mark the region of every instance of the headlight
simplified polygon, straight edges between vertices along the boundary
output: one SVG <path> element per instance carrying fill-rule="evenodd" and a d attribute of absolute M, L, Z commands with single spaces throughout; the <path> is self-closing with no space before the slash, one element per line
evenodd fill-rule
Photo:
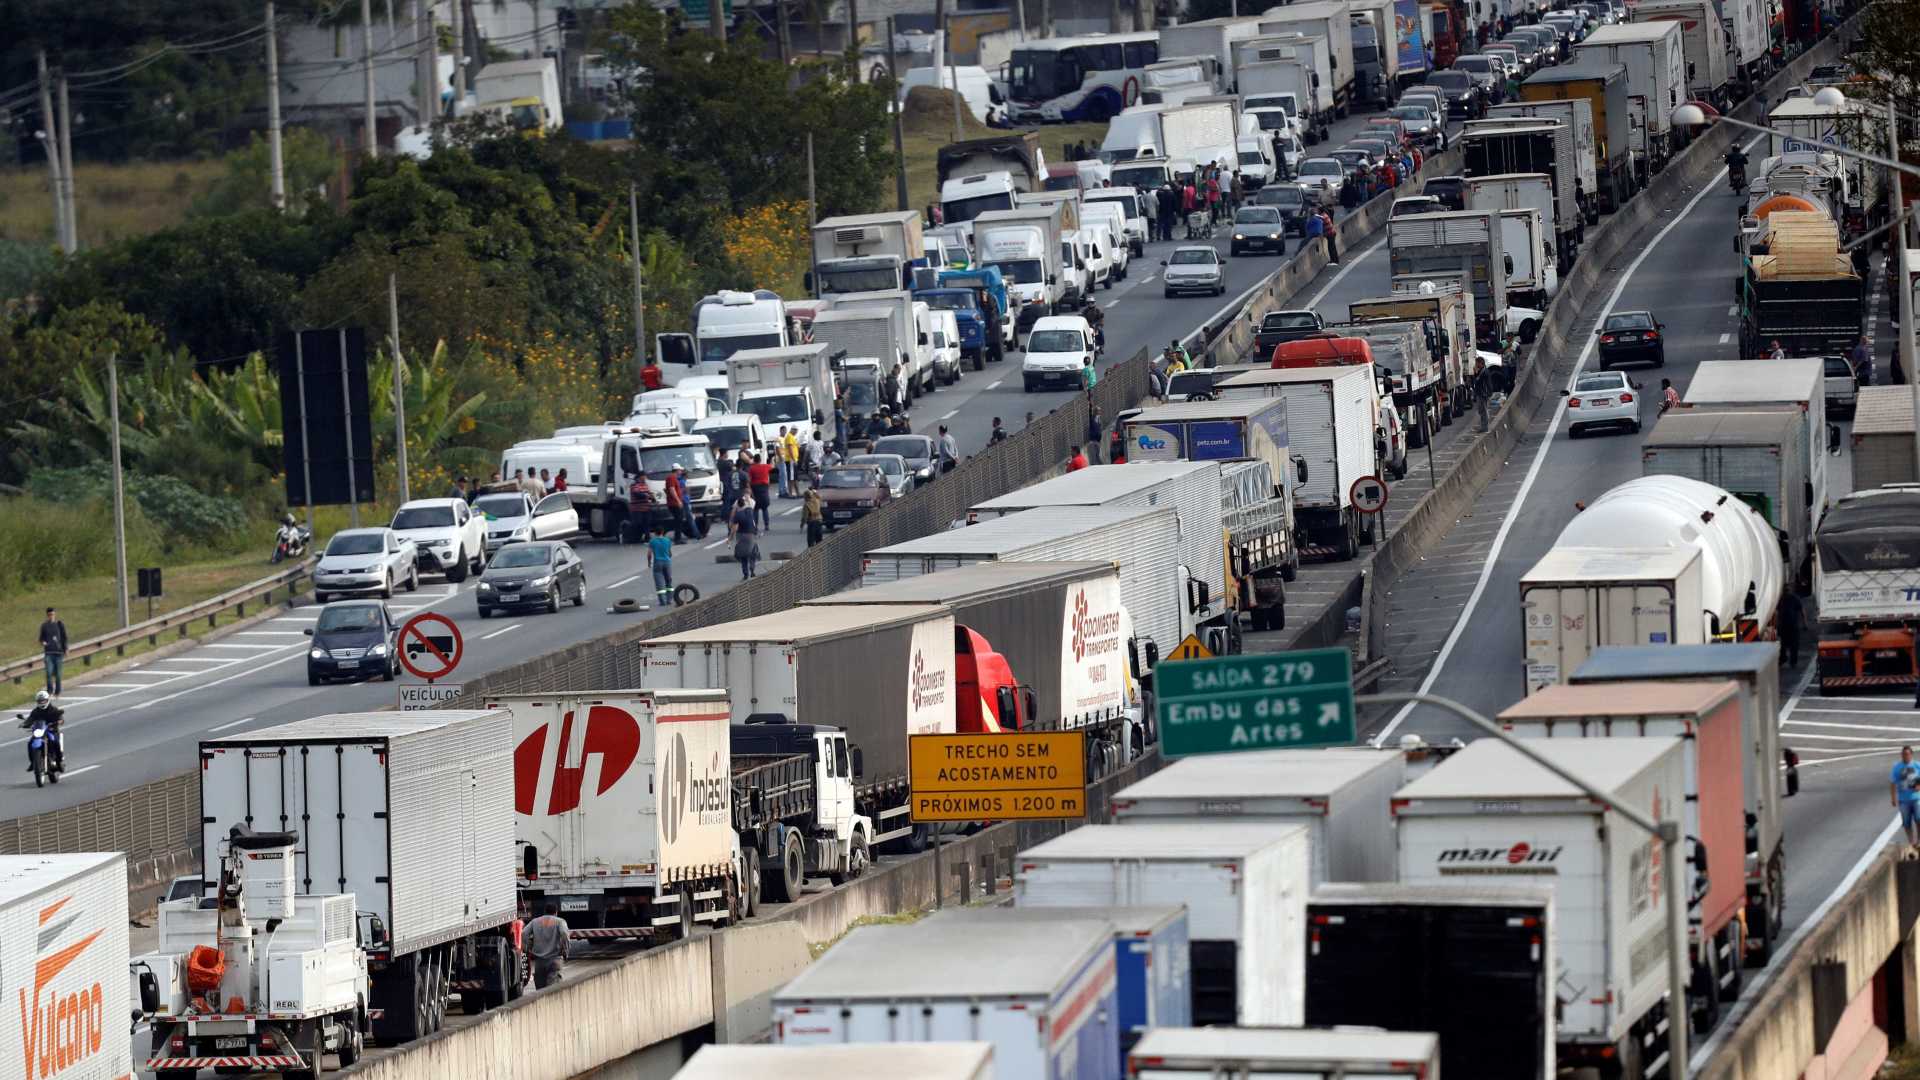
<path fill-rule="evenodd" d="M 324 660 L 330 658 L 330 654 L 326 649 L 316 646 L 310 650 L 310 659 L 317 660 Z"/>
<path fill-rule="evenodd" d="M 869 499 L 860 499 L 855 501 L 854 505 L 858 508 L 870 508 L 875 506 L 875 500 Z"/>
<path fill-rule="evenodd" d="M 1234 233 L 1232 239 L 1237 241 L 1244 240 L 1245 236 L 1240 233 Z"/>
<path fill-rule="evenodd" d="M 386 656 L 389 647 L 384 643 L 380 643 L 371 647 L 368 651 L 368 656 Z"/>
<path fill-rule="evenodd" d="M 510 535 L 509 540 L 525 540 L 530 539 L 530 526 L 524 526 L 514 530 Z"/>
<path fill-rule="evenodd" d="M 453 540 L 443 540 L 434 541 L 441 549 L 450 549 L 454 547 Z"/>
<path fill-rule="evenodd" d="M 532 588 L 543 588 L 552 584 L 554 578 L 550 575 L 535 579 L 529 583 Z"/>
<path fill-rule="evenodd" d="M 478 583 L 477 591 L 482 592 L 492 592 L 494 587 L 487 581 L 483 580 Z"/>

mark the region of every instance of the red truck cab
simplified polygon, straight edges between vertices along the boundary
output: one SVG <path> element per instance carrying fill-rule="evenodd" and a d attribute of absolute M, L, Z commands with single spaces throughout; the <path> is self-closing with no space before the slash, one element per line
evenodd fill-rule
<path fill-rule="evenodd" d="M 1271 367 L 1275 369 L 1372 364 L 1374 360 L 1369 343 L 1363 339 L 1327 334 L 1284 342 L 1276 346 L 1272 358 Z"/>
<path fill-rule="evenodd" d="M 965 626 L 955 624 L 955 666 L 959 692 L 955 704 L 957 730 L 962 733 L 993 733 L 1026 730 L 1033 721 L 1036 707 L 1034 690 L 1018 683 L 1005 656 L 997 652 L 987 638 Z"/>

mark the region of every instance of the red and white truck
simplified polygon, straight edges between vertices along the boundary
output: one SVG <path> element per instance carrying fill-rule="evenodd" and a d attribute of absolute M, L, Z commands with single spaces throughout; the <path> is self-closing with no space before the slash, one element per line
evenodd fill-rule
<path fill-rule="evenodd" d="M 129 1015 L 127 870 L 121 852 L 0 856 L 0 923 L 5 929 L 5 958 L 0 967 L 7 975 L 8 1003 L 4 1010 L 5 1076 L 28 1080 L 126 1077 L 130 1072 L 130 1043 L 121 1026 Z"/>

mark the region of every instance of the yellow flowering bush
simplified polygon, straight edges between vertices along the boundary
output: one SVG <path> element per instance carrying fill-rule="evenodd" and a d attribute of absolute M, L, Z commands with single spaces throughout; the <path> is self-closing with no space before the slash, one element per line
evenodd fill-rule
<path fill-rule="evenodd" d="M 803 276 L 809 265 L 807 210 L 803 202 L 781 201 L 750 209 L 726 220 L 722 226 L 723 248 L 729 260 L 745 273 L 751 287 L 771 289 L 787 297 L 804 296 Z"/>

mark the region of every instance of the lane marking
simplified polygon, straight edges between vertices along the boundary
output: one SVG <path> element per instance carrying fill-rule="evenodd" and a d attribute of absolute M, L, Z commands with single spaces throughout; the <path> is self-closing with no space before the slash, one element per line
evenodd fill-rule
<path fill-rule="evenodd" d="M 1341 268 L 1327 283 L 1302 305 L 1300 309 L 1315 309 L 1328 293 L 1363 261 L 1386 242 L 1386 237 L 1382 236 L 1360 252 L 1349 252 L 1346 258 L 1340 263 Z"/>
<path fill-rule="evenodd" d="M 1901 743 L 1889 743 L 1877 749 L 1813 759 L 1802 758 L 1801 766 L 1832 764 L 1869 758 L 1883 758 L 1892 753 L 1897 753 Z"/>
<path fill-rule="evenodd" d="M 307 651 L 303 649 L 287 656 L 259 665 L 247 667 L 248 669 L 229 676 L 144 702 L 132 704 L 129 709 L 140 710 L 194 693 L 224 684 L 290 661 L 305 658 Z M 86 719 L 100 719 L 100 716 Z M 118 714 L 103 714 L 109 716 Z"/>
<path fill-rule="evenodd" d="M 481 637 L 480 640 L 490 640 L 520 628 L 522 624 L 511 624 L 507 626 Z"/>
<path fill-rule="evenodd" d="M 1796 730 L 1791 735 L 1798 740 L 1812 740 L 1827 742 L 1864 743 L 1878 745 L 1886 745 L 1891 741 L 1885 736 L 1854 736 L 1822 733 Z M 1912 731 L 1901 729 L 1870 728 L 1865 730 L 1891 731 L 1907 735 L 1916 734 Z"/>
<path fill-rule="evenodd" d="M 63 772 L 62 775 L 70 778 L 102 767 L 97 763 L 72 770 Z"/>
<path fill-rule="evenodd" d="M 1718 340 L 1719 344 L 1726 344 L 1730 342 L 1731 338 L 1731 333 L 1721 333 Z"/>
<path fill-rule="evenodd" d="M 1822 708 L 1810 705 L 1802 705 L 1798 711 L 1802 713 L 1856 715 L 1902 715 L 1920 719 L 1920 715 L 1912 707 L 1897 709 L 1861 709 L 1839 708 Z"/>
<path fill-rule="evenodd" d="M 1920 734 L 1920 729 L 1866 724 L 1849 724 L 1792 719 L 1783 722 L 1782 727 L 1793 726 L 1859 731 L 1879 731 Z"/>
<path fill-rule="evenodd" d="M 250 716 L 234 721 L 219 725 L 209 729 L 210 733 L 223 731 L 252 721 L 257 718 Z"/>
<path fill-rule="evenodd" d="M 997 379 L 986 385 L 985 389 L 990 390 L 999 388 L 1005 379 Z"/>
<path fill-rule="evenodd" d="M 1726 314 L 1730 317 L 1737 316 L 1739 311 L 1738 304 L 1734 305 L 1730 305 Z"/>
<path fill-rule="evenodd" d="M 724 537 L 710 544 L 704 546 L 703 550 L 712 550 L 722 546 L 729 542 L 729 538 Z"/>
<path fill-rule="evenodd" d="M 603 587 L 603 591 L 610 591 L 618 588 L 639 579 L 641 575 L 634 574 L 608 585 Z"/>
<path fill-rule="evenodd" d="M 792 506 L 780 512 L 777 516 L 786 517 L 798 512 L 803 507 L 797 506 Z"/>
<path fill-rule="evenodd" d="M 68 695 L 63 693 L 58 699 L 63 705 L 73 703 L 90 702 L 100 699 L 93 697 L 81 697 Z"/>
<path fill-rule="evenodd" d="M 305 636 L 303 631 L 246 630 L 235 632 L 236 636 L 292 636 L 296 637 Z"/>
<path fill-rule="evenodd" d="M 200 647 L 206 648 L 242 649 L 271 651 L 285 646 L 280 645 L 261 643 L 240 643 L 210 642 Z"/>
<path fill-rule="evenodd" d="M 957 415 L 960 410 L 958 409 L 953 409 L 937 418 L 942 421 L 948 420 Z"/>

